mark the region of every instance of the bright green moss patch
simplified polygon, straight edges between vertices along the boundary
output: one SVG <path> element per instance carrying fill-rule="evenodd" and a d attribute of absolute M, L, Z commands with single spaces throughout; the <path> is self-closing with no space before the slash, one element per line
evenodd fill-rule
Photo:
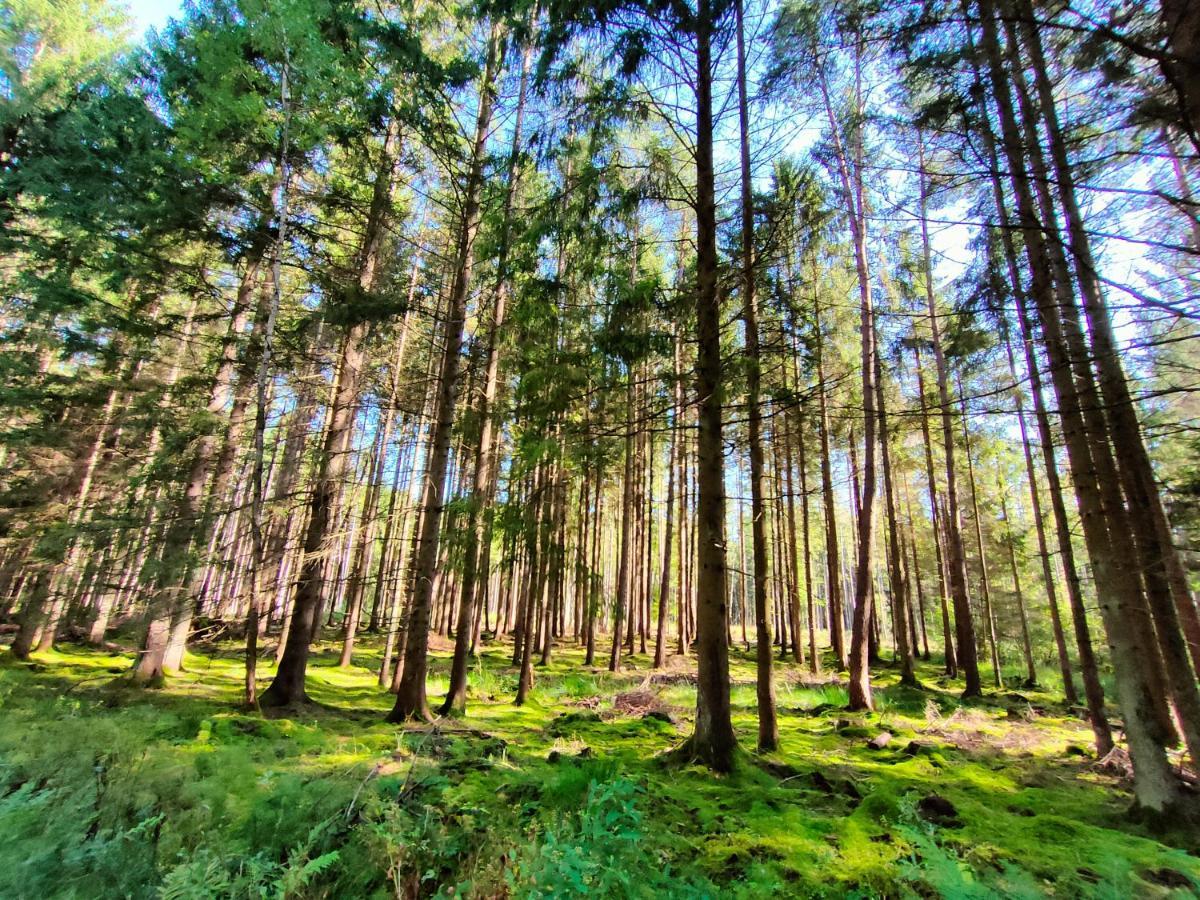
<path fill-rule="evenodd" d="M 1044 692 L 1000 693 L 963 707 L 930 670 L 920 672 L 925 690 L 900 688 L 891 669 L 879 671 L 876 713 L 848 715 L 844 687 L 779 663 L 780 750 L 761 756 L 753 752 L 756 729 L 752 658 L 737 650 L 732 657 L 734 719 L 741 743 L 736 771 L 727 777 L 666 763 L 664 754 L 691 733 L 694 693 L 685 664 L 656 675 L 639 655 L 618 675 L 582 666 L 582 653 L 560 647 L 523 707 L 512 705 L 516 682 L 507 647 L 490 647 L 472 664 L 467 717 L 402 730 L 383 721 L 392 699 L 375 681 L 380 649 L 368 640 L 350 668 L 340 669 L 332 646 L 314 656 L 308 684 L 314 704 L 290 717 L 265 716 L 238 708 L 242 672 L 238 647 L 224 646 L 188 655 L 187 669 L 156 690 L 135 689 L 123 678 L 129 657 L 67 647 L 20 665 L 5 657 L 0 670 L 0 897 L 342 897 L 514 895 L 624 897 L 1172 897 L 1193 896 L 1200 883 L 1195 834 L 1153 835 L 1126 815 L 1132 795 L 1090 757 L 1088 727 Z M 445 689 L 446 657 L 433 655 L 430 699 Z M 893 739 L 879 750 L 866 745 L 883 730 Z"/>

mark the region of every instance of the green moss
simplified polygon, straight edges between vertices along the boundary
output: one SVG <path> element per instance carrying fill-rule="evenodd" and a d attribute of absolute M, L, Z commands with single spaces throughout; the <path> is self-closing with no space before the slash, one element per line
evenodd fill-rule
<path fill-rule="evenodd" d="M 466 718 L 404 731 L 382 721 L 392 700 L 374 681 L 379 648 L 367 640 L 351 668 L 339 669 L 334 646 L 317 648 L 308 685 L 316 705 L 283 719 L 238 711 L 242 666 L 236 646 L 189 654 L 186 669 L 152 692 L 128 684 L 129 657 L 67 646 L 22 664 L 5 657 L 0 669 L 0 896 L 90 896 L 107 883 L 113 896 L 152 896 L 165 885 L 185 897 L 190 884 L 226 885 L 227 894 L 273 892 L 286 881 L 319 895 L 382 896 L 415 884 L 488 896 L 521 887 L 512 874 L 522 866 L 562 877 L 601 878 L 589 866 L 588 845 L 611 847 L 638 885 L 659 885 L 659 895 L 726 896 L 1164 896 L 1200 882 L 1192 835 L 1155 836 L 1128 818 L 1128 789 L 1065 748 L 1089 743 L 1088 729 L 1042 693 L 1024 692 L 1040 713 L 1008 716 L 1022 705 L 1000 695 L 963 708 L 931 669 L 920 672 L 926 690 L 898 688 L 893 671 L 880 673 L 876 714 L 846 716 L 844 686 L 806 683 L 807 674 L 785 663 L 778 667 L 781 748 L 768 756 L 740 750 L 735 773 L 718 778 L 699 767 L 670 765 L 663 755 L 690 732 L 695 690 L 683 680 L 652 687 L 672 720 L 617 714 L 615 695 L 641 687 L 648 660 L 635 656 L 624 674 L 583 668 L 579 651 L 560 647 L 525 706 L 514 707 L 515 676 L 505 647 L 488 647 L 472 665 Z M 743 749 L 755 746 L 754 660 L 738 650 L 732 658 L 734 722 Z M 957 828 L 927 821 L 917 811 L 921 799 L 935 793 L 955 807 Z M 430 697 L 444 690 L 447 659 L 433 654 Z M 895 736 L 887 750 L 867 750 L 865 741 L 884 729 Z M 613 820 L 584 814 L 602 796 Z M 923 744 L 914 755 L 903 752 L 910 739 Z"/>

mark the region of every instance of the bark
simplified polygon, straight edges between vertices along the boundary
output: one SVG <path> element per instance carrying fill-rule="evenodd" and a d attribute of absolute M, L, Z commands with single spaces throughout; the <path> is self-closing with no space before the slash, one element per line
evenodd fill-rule
<path fill-rule="evenodd" d="M 725 511 L 722 428 L 722 368 L 720 338 L 720 307 L 717 283 L 718 262 L 713 149 L 712 57 L 711 46 L 714 24 L 710 0 L 699 0 L 695 23 L 696 57 L 696 177 L 697 352 L 696 379 L 699 416 L 697 451 L 697 513 L 695 517 L 697 566 L 696 598 L 697 698 L 695 729 L 685 748 L 685 755 L 701 761 L 719 773 L 733 769 L 736 741 L 731 721 L 728 652 L 724 634 L 727 605 L 727 583 L 724 525 Z"/>
<path fill-rule="evenodd" d="M 748 112 L 743 13 L 743 3 L 738 0 L 734 5 L 736 23 L 741 181 L 741 238 L 742 244 L 741 279 L 747 387 L 747 434 L 751 495 L 751 518 L 756 646 L 758 721 L 758 750 L 773 751 L 778 745 L 778 727 L 775 706 L 771 636 L 767 605 L 767 551 L 763 440 L 762 432 L 760 340 L 754 291 L 754 243 Z"/>

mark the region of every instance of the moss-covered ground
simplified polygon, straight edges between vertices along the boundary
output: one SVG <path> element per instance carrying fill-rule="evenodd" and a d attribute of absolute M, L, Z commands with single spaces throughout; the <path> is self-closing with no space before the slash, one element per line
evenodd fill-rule
<path fill-rule="evenodd" d="M 737 770 L 727 777 L 669 763 L 662 756 L 690 733 L 694 696 L 688 661 L 678 657 L 660 674 L 639 654 L 618 675 L 582 666 L 582 652 L 560 647 L 523 708 L 512 705 L 516 677 L 506 646 L 491 645 L 473 664 L 467 717 L 404 729 L 383 722 L 392 697 L 376 685 L 377 648 L 368 640 L 351 669 L 336 668 L 336 647 L 322 645 L 309 668 L 311 707 L 272 718 L 239 709 L 242 670 L 237 646 L 219 644 L 188 656 L 187 670 L 153 691 L 127 685 L 128 654 L 69 647 L 18 664 L 7 652 L 0 663 L 0 897 L 371 897 L 375 896 L 708 897 L 1184 897 L 1198 893 L 1200 836 L 1181 828 L 1150 829 L 1129 815 L 1132 797 L 1119 767 L 1103 766 L 1090 754 L 1090 729 L 1050 694 L 998 692 L 965 706 L 931 663 L 920 669 L 924 690 L 899 689 L 888 666 L 876 671 L 878 711 L 869 715 L 845 713 L 845 689 L 786 662 L 777 668 L 781 749 L 757 755 L 753 659 L 733 651 L 733 715 L 741 746 Z M 449 654 L 433 653 L 430 699 L 444 690 Z M 884 730 L 893 736 L 881 750 L 867 745 Z"/>

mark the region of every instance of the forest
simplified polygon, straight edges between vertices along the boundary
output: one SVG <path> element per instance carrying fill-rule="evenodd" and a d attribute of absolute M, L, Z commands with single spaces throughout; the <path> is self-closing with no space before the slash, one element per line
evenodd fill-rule
<path fill-rule="evenodd" d="M 117 0 L 4 0 L 0 27 L 0 897 L 21 898 L 689 897 L 982 898 L 1200 897 L 1200 43 L 1200 3 L 1171 0 L 186 0 L 145 30 Z"/>

